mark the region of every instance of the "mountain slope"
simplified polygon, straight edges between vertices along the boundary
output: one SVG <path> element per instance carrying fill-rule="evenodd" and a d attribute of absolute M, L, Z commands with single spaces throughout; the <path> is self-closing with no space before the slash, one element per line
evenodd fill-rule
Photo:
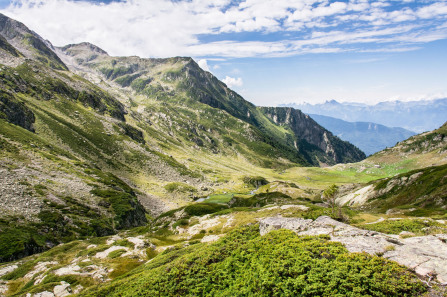
<path fill-rule="evenodd" d="M 103 50 L 99 55 L 92 45 L 81 44 L 79 45 L 71 45 L 61 48 L 59 52 L 63 60 L 80 73 L 87 73 L 95 70 L 101 73 L 100 79 L 104 79 L 108 82 L 116 84 L 124 89 L 144 96 L 149 99 L 160 100 L 169 105 L 175 105 L 194 104 L 200 109 L 196 103 L 202 103 L 225 112 L 255 128 L 252 132 L 258 143 L 262 145 L 264 154 L 269 152 L 268 146 L 272 147 L 276 155 L 297 163 L 318 165 L 315 159 L 309 157 L 312 153 L 306 151 L 306 145 L 299 149 L 294 145 L 294 141 L 303 140 L 297 131 L 283 129 L 268 119 L 263 112 L 234 92 L 228 89 L 226 85 L 215 78 L 211 73 L 204 71 L 190 58 L 152 59 L 142 59 L 135 57 L 109 57 Z M 324 162 L 331 164 L 338 162 L 343 162 L 343 152 L 336 158 L 329 156 L 323 149 Z M 354 160 L 360 160 L 363 156 L 350 152 L 351 147 L 346 146 L 346 155 L 352 154 Z M 323 128 L 319 127 L 313 130 L 318 130 L 320 136 L 324 134 Z M 309 121 L 306 117 L 299 119 L 304 122 Z M 256 147 L 249 147 L 250 150 L 256 150 Z M 319 142 L 326 142 L 324 138 Z M 142 99 L 140 103 L 146 103 Z"/>
<path fill-rule="evenodd" d="M 439 128 L 435 130 L 413 136 L 406 140 L 398 143 L 394 147 L 388 148 L 373 155 L 366 160 L 365 161 L 379 163 L 385 163 L 410 162 L 414 163 L 413 168 L 421 168 L 435 165 L 439 165 L 447 163 L 447 122 Z"/>
<path fill-rule="evenodd" d="M 44 40 L 34 32 L 30 30 L 23 24 L 19 22 L 0 14 L 0 33 L 5 40 L 16 49 L 14 54 L 16 57 L 19 52 L 28 58 L 37 60 L 42 63 L 54 69 L 61 70 L 67 70 L 66 64 L 64 64 L 53 50 L 53 46 L 49 42 Z"/>
<path fill-rule="evenodd" d="M 401 127 L 419 133 L 435 129 L 441 125 L 446 121 L 447 105 L 447 99 L 426 100 L 405 102 L 400 101 L 382 102 L 375 105 L 368 105 L 360 103 L 340 103 L 334 100 L 328 101 L 324 103 L 315 105 L 306 103 L 302 104 L 286 104 L 281 106 L 289 106 L 301 110 L 305 113 L 322 115 L 336 118 L 351 122 L 371 122 L 381 124 L 390 127 Z"/>
<path fill-rule="evenodd" d="M 411 216 L 432 216 L 437 215 L 441 217 L 445 216 L 447 205 L 447 165 L 441 165 L 415 170 L 392 177 L 372 182 L 349 193 L 344 193 L 337 198 L 337 202 L 341 205 L 347 205 L 355 207 L 359 207 L 364 210 L 382 213 L 399 213 Z"/>
<path fill-rule="evenodd" d="M 447 122 L 439 128 L 433 131 L 413 136 L 391 148 L 381 151 L 366 159 L 362 164 L 382 164 L 377 166 L 383 166 L 387 164 L 400 164 L 401 168 L 405 168 L 404 172 L 391 177 L 373 181 L 342 194 L 338 198 L 338 203 L 345 205 L 358 206 L 364 209 L 382 212 L 392 211 L 404 213 L 408 215 L 421 216 L 442 215 L 446 213 L 447 205 Z"/>
<path fill-rule="evenodd" d="M 0 15 L 0 55 L 0 167 L 2 198 L 0 202 L 0 238 L 1 246 L 0 261 L 6 261 L 42 251 L 60 243 L 82 238 L 112 234 L 122 229 L 143 225 L 147 222 L 146 213 L 156 215 L 165 210 L 190 203 L 197 197 L 205 197 L 216 190 L 243 189 L 247 186 L 241 177 L 299 165 L 310 165 L 312 151 L 299 151 L 287 140 L 295 137 L 294 132 L 274 124 L 261 111 L 228 88 L 209 73 L 205 72 L 190 58 L 142 59 L 135 57 L 111 57 L 99 48 L 86 43 L 55 49 L 60 56 L 56 55 L 51 44 L 18 22 Z M 337 162 L 331 156 L 323 154 L 329 162 Z"/>
<path fill-rule="evenodd" d="M 106 168 L 120 163 L 109 160 L 104 153 L 111 140 L 100 135 L 101 128 L 92 129 L 92 126 L 80 128 L 85 121 L 91 121 L 91 125 L 102 125 L 100 119 L 102 111 L 109 112 L 117 117 L 123 117 L 122 105 L 109 96 L 101 97 L 93 92 L 87 91 L 92 85 L 84 83 L 85 91 L 73 91 L 57 74 L 39 64 L 27 62 L 15 68 L 3 67 L 0 73 L 1 80 L 0 121 L 0 170 L 2 192 L 0 225 L 2 246 L 0 256 L 0 261 L 9 260 L 41 251 L 62 242 L 84 237 L 113 234 L 116 230 L 146 224 L 145 211 L 137 199 L 137 194 L 123 181 L 113 174 L 101 171 L 98 166 Z M 33 84 L 39 80 L 48 84 Z M 90 105 L 98 107 L 97 113 Z M 83 83 L 76 81 L 79 87 Z M 110 109 L 111 105 L 118 109 Z M 118 119 L 110 118 L 119 123 Z"/>
<path fill-rule="evenodd" d="M 295 147 L 304 154 L 310 163 L 327 164 L 340 163 L 355 162 L 365 158 L 365 154 L 353 145 L 343 141 L 336 137 L 330 132 L 324 129 L 308 116 L 299 111 L 292 108 L 270 107 L 261 107 L 260 109 L 273 123 L 289 129 L 295 134 L 295 139 L 291 139 Z"/>
<path fill-rule="evenodd" d="M 415 135 L 415 133 L 402 128 L 392 128 L 369 122 L 348 122 L 336 118 L 313 114 L 308 115 L 319 124 L 327 129 L 345 141 L 347 141 L 357 146 L 368 155 L 371 155 L 388 147 L 392 147 L 398 142 L 405 140 L 411 136 Z"/>

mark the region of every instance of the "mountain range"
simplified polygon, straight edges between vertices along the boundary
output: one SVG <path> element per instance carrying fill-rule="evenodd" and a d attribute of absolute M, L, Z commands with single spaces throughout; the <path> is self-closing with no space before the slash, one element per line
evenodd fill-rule
<path fill-rule="evenodd" d="M 336 118 L 350 122 L 371 122 L 391 127 L 400 127 L 418 133 L 434 130 L 442 125 L 445 121 L 445 115 L 447 112 L 447 98 L 442 99 L 415 101 L 403 102 L 405 101 L 393 101 L 381 102 L 374 105 L 369 105 L 361 103 L 338 102 L 334 100 L 327 101 L 323 103 L 317 104 L 304 103 L 302 104 L 283 104 L 279 106 L 288 106 L 298 109 L 307 114 L 313 114 L 327 116 Z"/>
<path fill-rule="evenodd" d="M 256 107 L 187 57 L 162 58 L 112 57 L 104 50 L 87 42 L 56 47 L 21 23 L 0 14 L 0 296 L 172 296 L 444 296 L 447 292 L 447 199 L 447 140 L 446 123 L 434 130 L 413 136 L 368 157 L 356 146 L 339 138 L 300 110 L 290 107 Z M 371 130 L 406 133 L 398 128 L 390 131 L 375 124 L 348 124 L 348 129 L 357 128 L 365 135 Z"/>
<path fill-rule="evenodd" d="M 314 114 L 309 114 L 309 116 L 322 126 L 330 131 L 341 139 L 349 142 L 355 145 L 368 155 L 371 155 L 388 147 L 393 147 L 398 142 L 405 140 L 411 136 L 415 135 L 416 133 L 405 129 L 396 127 L 392 128 L 382 125 L 370 122 L 348 122 L 336 118 Z"/>
<path fill-rule="evenodd" d="M 329 165 L 341 162 L 355 162 L 365 158 L 364 153 L 351 144 L 341 140 L 299 111 L 291 108 L 258 108 L 245 100 L 208 72 L 204 71 L 190 58 L 144 59 L 136 57 L 111 57 L 103 50 L 89 43 L 84 43 L 56 48 L 21 23 L 0 14 L 0 34 L 2 38 L 0 53 L 2 65 L 0 71 L 0 124 L 2 190 L 4 194 L 1 206 L 1 224 L 7 232 L 1 233 L 2 250 L 0 257 L 3 261 L 25 256 L 73 239 L 111 234 L 121 229 L 143 225 L 147 222 L 146 212 L 154 216 L 164 210 L 191 202 L 193 198 L 213 193 L 212 185 L 226 187 L 263 168 L 282 170 L 292 166 Z"/>

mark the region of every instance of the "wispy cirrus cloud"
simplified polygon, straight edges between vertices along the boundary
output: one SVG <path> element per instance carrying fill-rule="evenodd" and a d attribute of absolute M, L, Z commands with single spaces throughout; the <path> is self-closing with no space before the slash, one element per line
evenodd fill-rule
<path fill-rule="evenodd" d="M 298 55 L 312 53 L 384 51 L 382 52 L 413 50 L 428 42 L 447 38 L 447 1 L 428 1 L 388 0 L 376 1 L 360 0 L 338 1 L 296 0 L 249 0 L 236 2 L 228 0 L 193 0 L 189 1 L 151 0 L 133 0 L 105 3 L 86 1 L 58 0 L 17 0 L 1 12 L 25 23 L 34 30 L 57 45 L 87 41 L 98 45 L 113 55 L 138 55 L 144 57 L 186 56 L 217 57 L 274 57 Z"/>

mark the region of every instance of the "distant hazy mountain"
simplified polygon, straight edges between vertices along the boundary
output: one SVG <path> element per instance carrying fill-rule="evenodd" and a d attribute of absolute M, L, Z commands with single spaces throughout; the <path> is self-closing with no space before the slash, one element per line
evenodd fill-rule
<path fill-rule="evenodd" d="M 357 122 L 357 121 L 378 123 L 390 127 L 401 127 L 419 133 L 435 129 L 443 124 L 447 119 L 447 98 L 442 99 L 405 102 L 400 101 L 382 102 L 375 105 L 368 105 L 360 103 L 340 103 L 334 100 L 328 101 L 324 103 L 315 105 L 307 103 L 301 104 L 284 104 L 280 106 L 287 106 L 299 109 L 305 113 L 323 115 L 333 117 L 351 122 Z"/>
<path fill-rule="evenodd" d="M 382 125 L 370 122 L 349 122 L 331 117 L 313 114 L 309 114 L 317 123 L 324 127 L 343 140 L 348 141 L 359 148 L 368 155 L 375 153 L 389 147 L 396 145 L 396 143 L 404 140 L 416 134 L 417 133 L 401 128 L 396 127 L 392 128 Z"/>

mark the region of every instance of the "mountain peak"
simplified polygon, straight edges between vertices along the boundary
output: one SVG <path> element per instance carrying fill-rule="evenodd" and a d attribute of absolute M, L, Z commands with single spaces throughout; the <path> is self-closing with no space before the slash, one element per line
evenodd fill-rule
<path fill-rule="evenodd" d="M 67 66 L 63 63 L 53 50 L 54 49 L 50 42 L 45 40 L 33 31 L 20 22 L 12 19 L 0 13 L 0 35 L 13 47 L 21 53 L 27 58 L 36 60 L 54 69 L 61 70 L 67 70 Z"/>
<path fill-rule="evenodd" d="M 107 55 L 108 57 L 108 53 L 99 47 L 95 45 L 88 42 L 81 42 L 83 43 L 74 44 L 70 44 L 60 48 L 62 51 L 68 55 L 73 56 L 88 52 L 88 53 L 92 54 Z"/>
<path fill-rule="evenodd" d="M 27 28 L 24 24 L 20 22 L 10 18 L 5 15 L 0 13 L 0 34 L 1 34 L 7 39 L 12 39 L 27 33 L 29 34 L 33 33 L 32 31 Z"/>
<path fill-rule="evenodd" d="M 327 99 L 326 104 L 336 105 L 340 105 L 340 103 L 334 99 L 330 100 L 328 100 Z"/>

